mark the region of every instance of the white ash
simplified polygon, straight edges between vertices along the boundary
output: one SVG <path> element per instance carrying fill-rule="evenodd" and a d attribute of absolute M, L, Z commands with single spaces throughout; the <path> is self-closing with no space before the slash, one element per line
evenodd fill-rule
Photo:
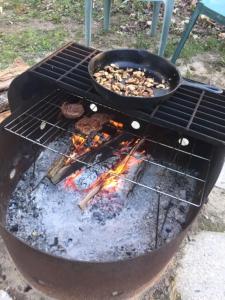
<path fill-rule="evenodd" d="M 114 212 L 107 213 L 107 209 L 103 210 L 106 214 L 102 214 L 102 201 L 95 201 L 82 213 L 78 205 L 84 194 L 83 188 L 87 186 L 89 180 L 77 191 L 65 187 L 63 182 L 55 186 L 46 178 L 39 182 L 47 172 L 51 164 L 57 155 L 53 155 L 52 151 L 44 150 L 36 161 L 34 177 L 32 165 L 27 171 L 19 182 L 9 203 L 6 225 L 16 236 L 37 248 L 56 255 L 82 261 L 113 261 L 135 257 L 155 249 L 156 241 L 158 194 L 142 187 L 136 186 L 133 191 L 124 199 L 122 190 L 117 199 L 117 203 L 121 207 Z M 160 202 L 158 232 L 158 239 L 157 244 L 161 245 L 174 237 L 182 230 L 189 208 L 189 204 L 173 200 L 165 196 L 160 196 Z M 146 162 L 145 171 L 139 182 L 182 197 L 190 197 L 195 191 L 195 183 L 190 179 L 182 180 L 182 186 L 172 172 L 163 170 Z M 95 166 L 95 172 L 104 172 L 105 168 L 102 164 Z M 49 144 L 53 148 L 64 147 L 62 143 L 56 142 Z M 85 177 L 92 180 L 91 174 L 94 170 L 89 169 Z M 107 199 L 103 200 L 105 206 Z"/>

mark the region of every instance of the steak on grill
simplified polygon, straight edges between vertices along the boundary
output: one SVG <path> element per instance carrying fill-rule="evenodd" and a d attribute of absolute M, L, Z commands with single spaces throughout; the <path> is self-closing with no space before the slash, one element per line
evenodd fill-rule
<path fill-rule="evenodd" d="M 103 113 L 96 113 L 91 116 L 91 121 L 95 120 L 99 122 L 100 122 L 101 126 L 102 125 L 110 121 L 111 118 L 110 115 Z"/>
<path fill-rule="evenodd" d="M 81 117 L 84 113 L 84 109 L 82 105 L 80 104 L 65 102 L 61 105 L 61 111 L 64 116 L 65 117 L 69 119 L 75 119 Z"/>
<path fill-rule="evenodd" d="M 102 125 L 98 120 L 92 119 L 88 117 L 85 116 L 77 122 L 75 124 L 75 128 L 83 133 L 83 134 L 88 135 L 92 132 L 101 130 L 102 126 Z"/>
<path fill-rule="evenodd" d="M 96 113 L 89 117 L 86 116 L 81 119 L 75 123 L 75 128 L 85 134 L 88 135 L 92 132 L 94 131 L 98 131 L 102 129 L 103 124 L 107 123 L 110 120 L 110 116 L 108 114 L 100 113 Z"/>

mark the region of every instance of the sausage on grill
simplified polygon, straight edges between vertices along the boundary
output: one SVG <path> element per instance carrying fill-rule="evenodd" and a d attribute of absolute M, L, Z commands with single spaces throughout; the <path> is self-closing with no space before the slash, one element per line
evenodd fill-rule
<path fill-rule="evenodd" d="M 61 111 L 65 118 L 71 119 L 75 119 L 81 117 L 84 113 L 84 109 L 82 105 L 80 104 L 65 102 L 61 105 Z"/>

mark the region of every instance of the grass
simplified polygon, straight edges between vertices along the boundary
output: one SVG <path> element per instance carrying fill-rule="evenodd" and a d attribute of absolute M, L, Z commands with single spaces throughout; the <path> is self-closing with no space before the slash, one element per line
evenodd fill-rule
<path fill-rule="evenodd" d="M 0 32 L 0 49 L 1 47 L 0 56 L 0 69 L 5 68 L 9 64 L 16 58 L 20 56 L 26 61 L 31 64 L 35 63 L 34 62 L 34 58 L 40 57 L 48 52 L 52 51 L 60 46 L 65 40 L 67 35 L 65 31 L 61 28 L 56 28 L 58 29 L 52 30 L 44 31 L 32 29 L 25 30 L 18 33 L 9 33 L 5 34 Z"/>
<path fill-rule="evenodd" d="M 212 222 L 209 218 L 208 220 L 204 215 L 201 215 L 198 222 L 199 222 L 198 226 L 200 230 L 207 231 L 221 232 L 225 232 L 225 224 L 221 218 L 217 218 L 218 220 L 216 222 Z M 216 216 L 214 217 L 216 218 Z"/>
<path fill-rule="evenodd" d="M 20 56 L 24 58 L 28 63 L 32 63 L 34 57 L 38 57 L 59 47 L 68 35 L 66 31 L 66 25 L 74 21 L 76 39 L 79 39 L 83 33 L 81 26 L 78 30 L 75 24 L 83 24 L 84 10 L 84 0 L 12 0 L 8 1 L 3 1 L 4 21 L 6 28 L 9 21 L 14 24 L 15 32 L 5 34 L 4 29 L 0 30 L 0 69 L 11 63 L 16 57 Z M 98 23 L 98 30 L 94 37 L 95 46 L 102 48 L 111 48 L 115 46 L 142 48 L 157 52 L 160 35 L 156 38 L 151 38 L 148 34 L 149 28 L 143 29 L 137 25 L 141 22 L 145 23 L 149 18 L 149 12 L 146 1 L 136 0 L 128 1 L 114 0 L 112 8 L 113 22 L 111 30 L 109 34 L 103 34 L 102 28 L 103 10 L 103 0 L 96 0 L 94 10 L 94 18 Z M 220 54 L 221 58 L 219 63 L 220 67 L 224 67 L 225 63 L 225 41 L 218 41 L 216 35 L 212 35 L 196 40 L 190 37 L 181 54 L 181 58 L 184 58 L 187 62 L 191 57 L 204 52 L 215 52 Z M 171 33 L 165 55 L 167 57 L 171 56 L 177 44 L 179 37 Z M 32 19 L 36 19 L 40 23 L 47 20 L 53 24 L 61 24 L 52 26 L 55 30 L 38 30 L 36 25 L 32 26 Z M 29 22 L 30 29 L 17 33 L 16 24 L 21 23 L 25 24 Z M 134 28 L 129 32 L 120 33 L 120 25 L 127 25 L 128 28 Z"/>
<path fill-rule="evenodd" d="M 153 41 L 154 39 L 152 38 L 147 34 L 143 32 L 140 32 L 136 34 L 136 38 L 134 43 L 133 46 L 135 48 L 144 49 L 148 49 L 154 52 L 156 50 L 155 43 L 153 43 Z"/>
<path fill-rule="evenodd" d="M 26 21 L 32 18 L 37 18 L 55 23 L 62 23 L 65 18 L 74 18 L 76 15 L 76 18 L 83 22 L 83 9 L 84 1 L 80 0 L 81 1 L 67 0 L 55 0 L 51 1 L 39 0 L 12 0 L 5 3 L 3 9 L 10 12 L 10 18 L 17 21 Z"/>
<path fill-rule="evenodd" d="M 221 57 L 221 61 L 222 65 L 225 65 L 225 41 L 223 40 L 219 41 L 216 37 L 212 36 L 204 38 L 198 39 L 197 40 L 191 37 L 189 39 L 186 43 L 185 46 L 182 51 L 180 58 L 182 58 L 186 60 L 186 61 L 190 59 L 192 57 L 205 52 L 214 52 L 219 53 Z M 178 39 L 176 38 L 171 38 L 168 43 L 165 53 L 165 57 L 171 57 L 178 43 Z"/>

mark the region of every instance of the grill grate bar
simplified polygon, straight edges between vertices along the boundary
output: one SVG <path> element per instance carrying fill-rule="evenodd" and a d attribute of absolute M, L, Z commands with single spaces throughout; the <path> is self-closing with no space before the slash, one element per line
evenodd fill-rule
<path fill-rule="evenodd" d="M 225 106 L 223 105 L 218 104 L 214 102 L 213 103 L 209 101 L 208 101 L 205 99 L 203 99 L 202 103 L 206 105 L 210 105 L 210 107 L 213 106 L 216 108 L 218 108 L 219 110 L 223 109 L 221 110 L 225 111 Z"/>
<path fill-rule="evenodd" d="M 187 93 L 198 95 L 197 97 L 198 99 L 201 93 L 201 90 L 195 88 L 191 88 L 184 85 L 182 85 L 179 89 L 180 92 L 185 91 L 183 92 L 186 97 L 187 95 Z"/>
<path fill-rule="evenodd" d="M 218 133 L 218 131 L 216 130 L 203 125 L 201 125 L 197 123 L 193 122 L 191 126 L 192 126 L 192 130 L 194 128 L 199 128 L 205 132 L 208 133 L 206 132 L 211 132 L 215 134 L 216 135 L 221 136 L 221 135 L 225 137 L 225 133 Z"/>
<path fill-rule="evenodd" d="M 173 103 L 175 102 L 175 103 L 180 105 L 181 106 L 186 109 L 187 108 L 191 109 L 193 112 L 194 107 L 195 109 L 196 101 L 191 101 L 191 99 L 185 100 L 187 99 L 183 98 L 180 97 L 176 94 L 172 96 L 167 102 L 168 103 L 169 101 Z"/>
<path fill-rule="evenodd" d="M 56 123 L 52 123 L 47 119 L 51 119 L 55 116 L 57 116 L 59 111 L 53 109 L 59 109 L 60 105 L 46 101 L 44 98 L 42 106 L 39 106 L 38 109 L 33 112 L 27 112 L 19 116 L 21 117 L 21 122 L 11 127 L 11 129 L 14 129 L 14 127 L 20 125 L 20 123 L 25 123 L 18 129 L 22 129 L 25 126 L 29 125 L 33 122 L 32 118 L 36 120 L 40 121 L 65 132 L 72 134 L 79 134 L 79 132 L 69 130 L 67 127 L 66 129 L 62 126 L 63 125 L 59 126 L 60 122 Z M 182 149 L 167 145 L 146 137 L 145 140 L 148 142 L 156 144 L 182 153 L 187 155 L 191 155 L 191 157 L 194 157 L 208 161 L 208 159 L 183 150 Z M 183 175 L 187 176 L 196 180 L 203 181 L 202 179 L 182 172 L 162 165 L 162 164 L 157 163 L 150 160 L 144 159 L 143 160 L 143 161 L 148 162 L 152 164 L 180 174 Z M 130 134 L 137 138 L 140 138 L 140 136 L 135 134 L 129 131 L 129 135 Z M 49 107 L 45 105 L 46 103 L 52 106 L 53 110 L 49 109 Z M 39 116 L 41 115 L 40 114 L 44 112 L 46 110 L 47 110 L 47 114 Z M 27 117 L 31 117 L 30 121 L 28 122 L 23 122 L 30 118 Z M 14 130 L 18 133 L 19 133 L 18 130 Z M 66 124 L 70 122 L 67 120 Z M 125 129 L 124 132 L 128 133 Z M 24 133 L 25 132 L 20 133 L 23 135 Z M 39 113 L 36 115 L 37 111 Z M 40 109 L 45 109 L 43 110 Z"/>
<path fill-rule="evenodd" d="M 67 65 L 59 60 L 59 58 L 53 58 L 47 62 L 50 64 L 55 64 L 53 63 L 58 64 L 62 67 L 60 68 L 65 68 L 65 70 L 67 70 L 71 67 Z"/>
<path fill-rule="evenodd" d="M 93 52 L 94 49 L 88 48 L 84 49 L 83 47 L 83 50 L 80 46 L 80 44 L 78 48 L 77 45 L 75 43 L 73 44 L 68 47 L 69 49 L 73 49 L 74 51 L 75 52 L 80 51 L 78 52 L 82 52 L 87 55 L 88 54 L 91 52 Z"/>
<path fill-rule="evenodd" d="M 205 92 L 203 91 L 198 101 L 198 103 L 197 103 L 193 113 L 187 126 L 188 130 L 189 129 L 196 114 L 199 106 L 200 106 L 202 100 L 204 96 Z"/>
<path fill-rule="evenodd" d="M 123 180 L 134 184 L 140 187 L 145 188 L 152 191 L 156 193 L 173 199 L 176 200 L 192 205 L 196 207 L 200 207 L 202 203 L 203 197 L 202 195 L 201 200 L 199 204 L 194 203 L 182 198 L 174 196 L 174 195 L 161 191 L 156 188 L 148 186 L 139 182 L 137 182 L 128 178 L 126 178 L 120 175 L 114 174 L 116 173 L 111 172 L 113 176 L 118 177 Z M 29 141 L 56 153 L 71 159 L 71 157 L 50 147 L 32 139 L 28 137 L 22 137 L 26 140 Z M 76 161 L 88 167 L 92 167 L 93 165 L 82 161 L 77 158 Z M 4 128 L 8 131 L 20 137 L 21 137 L 21 135 L 13 131 L 8 128 Z"/>
<path fill-rule="evenodd" d="M 70 60 L 66 58 L 59 55 L 56 57 L 51 58 L 55 60 L 63 61 L 63 63 L 70 67 L 73 66 L 74 66 L 80 61 L 77 59 L 73 59 L 73 61 Z"/>
<path fill-rule="evenodd" d="M 5 126 L 6 130 L 31 142 L 64 156 L 64 157 L 71 158 L 68 154 L 64 153 L 52 148 L 47 144 L 55 138 L 62 135 L 68 134 L 68 138 L 73 134 L 80 134 L 68 128 L 71 121 L 63 119 L 59 120 L 57 118 L 62 100 L 67 99 L 80 101 L 85 99 L 79 98 L 74 98 L 75 96 L 66 93 L 63 91 L 59 90 L 51 94 L 37 102 L 31 107 L 26 110 L 21 114 L 17 116 L 12 115 L 13 119 L 8 122 Z M 173 160 L 176 160 L 177 156 L 183 154 L 188 155 L 190 164 L 193 158 L 203 160 L 207 165 L 210 165 L 210 161 L 207 157 L 203 157 L 193 153 L 193 149 L 189 152 L 181 149 L 181 144 L 177 147 L 166 144 L 146 136 L 145 141 L 153 144 L 158 147 L 162 147 L 166 149 L 173 150 L 174 154 Z M 139 158 L 134 155 L 133 156 L 140 161 L 144 161 L 165 171 L 169 171 L 173 172 L 177 175 L 183 176 L 194 180 L 203 186 L 207 179 L 187 173 L 183 169 L 179 169 L 169 166 L 162 162 L 154 161 L 155 159 Z M 132 180 L 123 176 L 112 173 L 113 175 L 131 183 L 150 190 L 164 196 L 191 204 L 197 207 L 201 205 L 204 194 L 204 188 L 203 191 L 200 203 L 193 203 L 181 197 L 174 195 L 162 190 L 158 187 L 150 186 L 137 181 Z M 93 165 L 81 160 L 78 157 L 77 161 L 87 167 L 92 167 Z M 128 133 L 139 139 L 141 136 L 133 132 L 127 131 L 125 128 L 124 133 Z M 45 123 L 43 130 L 39 128 Z M 84 100 L 86 101 L 93 104 L 93 101 Z M 111 109 L 112 112 L 116 110 Z M 114 150 L 117 149 L 110 147 Z"/>
<path fill-rule="evenodd" d="M 219 104 L 222 105 L 224 108 L 225 100 L 225 96 L 224 95 L 220 95 L 220 97 L 221 99 L 216 98 L 218 97 L 213 97 L 207 94 L 206 94 L 205 98 L 207 101 L 207 98 L 209 102 L 210 101 L 221 103 Z"/>
<path fill-rule="evenodd" d="M 207 114 L 216 118 L 218 118 L 219 115 L 221 119 L 222 118 L 225 118 L 225 112 L 218 111 L 203 105 L 203 103 L 202 103 L 199 108 L 198 112 L 201 113 L 202 113 L 202 112 Z M 217 114 L 216 116 L 213 114 Z"/>
<path fill-rule="evenodd" d="M 60 81 L 63 77 L 64 77 L 68 75 L 69 73 L 74 71 L 79 65 L 81 65 L 87 61 L 93 56 L 97 54 L 99 52 L 96 50 L 92 52 L 88 55 L 89 56 L 84 57 L 81 61 L 68 71 L 59 78 Z"/>
<path fill-rule="evenodd" d="M 62 72 L 66 72 L 64 71 L 66 70 L 61 67 L 57 66 L 53 64 L 52 65 L 52 61 L 47 61 L 49 62 L 46 62 L 44 66 L 47 66 L 53 69 L 59 69 L 61 73 Z"/>
<path fill-rule="evenodd" d="M 60 76 L 61 75 L 53 71 L 48 70 L 44 68 L 44 65 L 42 66 L 36 69 L 38 70 L 36 71 L 40 71 L 44 74 L 43 75 L 48 77 L 51 78 L 52 76 L 56 79 L 58 79 Z"/>
<path fill-rule="evenodd" d="M 188 99 L 189 99 L 194 102 L 198 101 L 200 95 L 199 93 L 195 93 L 198 95 L 194 96 L 192 95 L 193 91 L 190 92 L 190 90 L 188 94 Z M 181 96 L 182 97 L 186 98 L 187 96 L 187 92 L 182 92 L 180 89 L 175 93 Z"/>
<path fill-rule="evenodd" d="M 207 117 L 209 121 L 212 117 L 212 115 L 203 111 L 199 110 L 197 115 L 196 116 L 202 115 Z M 218 124 L 223 123 L 225 127 L 225 119 L 221 118 L 217 116 L 213 116 L 214 117 L 212 118 L 216 120 L 216 124 Z"/>
<path fill-rule="evenodd" d="M 157 109 L 151 108 L 145 113 L 145 121 L 165 127 L 170 126 L 174 129 L 191 136 L 199 138 L 215 144 L 225 145 L 224 128 L 219 128 L 217 133 L 208 130 L 204 131 L 202 127 L 196 127 L 194 123 L 195 130 L 193 130 L 192 122 L 201 126 L 201 121 L 195 118 L 199 111 L 208 110 L 212 117 L 211 121 L 217 123 L 217 116 L 223 117 L 225 113 L 225 94 L 221 95 L 214 95 L 208 92 L 202 96 L 202 90 L 182 85 L 167 102 L 157 107 Z M 40 77 L 44 77 L 45 79 L 57 82 L 58 86 L 66 89 L 80 96 L 102 103 L 101 97 L 97 94 L 93 88 L 88 71 L 88 63 L 92 56 L 100 52 L 93 48 L 85 47 L 75 43 L 70 43 L 34 67 L 29 71 L 34 73 Z M 141 117 L 141 112 L 137 111 L 136 115 Z M 201 117 L 207 121 L 207 115 Z M 55 65 L 52 69 L 48 65 Z"/>

